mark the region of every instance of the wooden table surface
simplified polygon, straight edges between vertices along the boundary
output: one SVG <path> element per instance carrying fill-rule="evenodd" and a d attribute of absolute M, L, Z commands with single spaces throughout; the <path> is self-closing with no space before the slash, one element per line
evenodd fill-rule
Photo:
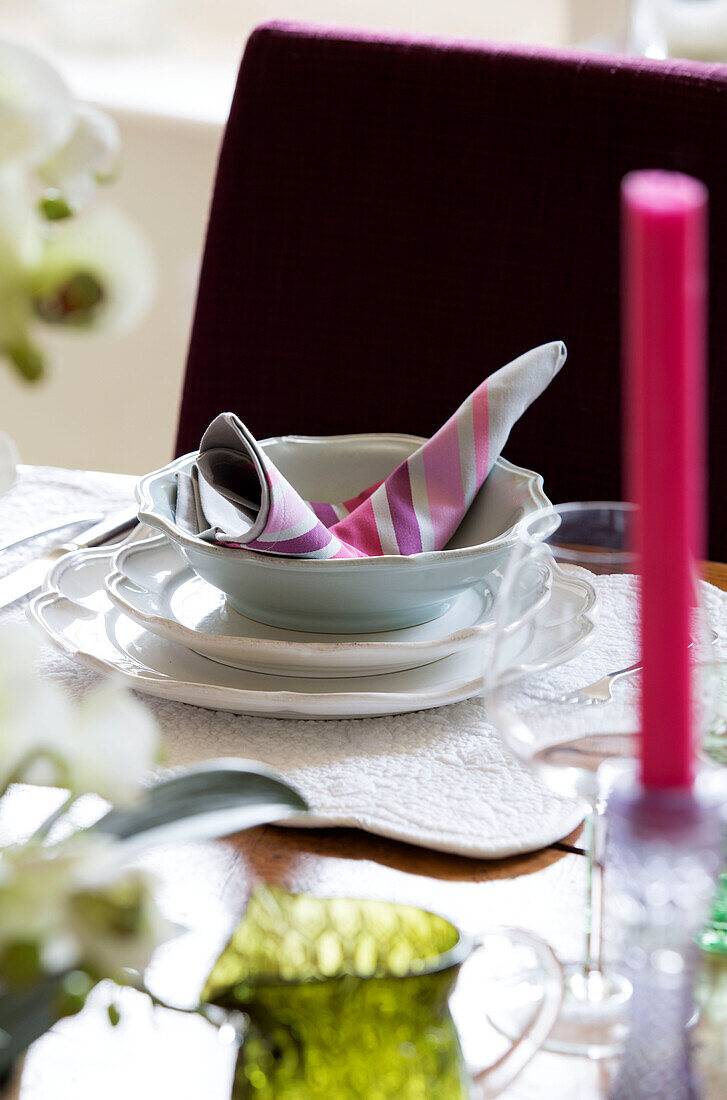
<path fill-rule="evenodd" d="M 443 913 L 464 930 L 474 934 L 495 923 L 522 926 L 543 936 L 563 959 L 581 958 L 586 870 L 577 832 L 546 849 L 525 856 L 496 861 L 474 860 L 434 852 L 352 830 L 262 827 L 216 843 L 157 849 L 144 863 L 159 876 L 164 913 L 189 930 L 161 950 L 148 977 L 150 986 L 169 1001 L 192 1004 L 210 967 L 245 906 L 252 885 L 261 881 L 325 895 L 378 897 L 408 902 Z M 27 1061 L 21 1094 L 23 1100 L 106 1100 L 168 1098 L 172 1100 L 228 1100 L 233 1051 L 220 1045 L 215 1031 L 202 1021 L 166 1012 L 153 1012 L 140 995 L 129 992 L 121 999 L 122 1023 L 115 1031 L 108 1026 L 104 1012 L 111 992 L 101 987 L 80 1017 L 66 1021 L 34 1046 Z M 607 1095 L 608 1077 L 605 1067 L 579 1059 L 540 1052 L 505 1095 L 510 1100 L 589 1100 Z M 708 564 L 705 578 L 727 591 L 727 564 Z M 491 1028 L 486 1048 L 502 1049 Z"/>

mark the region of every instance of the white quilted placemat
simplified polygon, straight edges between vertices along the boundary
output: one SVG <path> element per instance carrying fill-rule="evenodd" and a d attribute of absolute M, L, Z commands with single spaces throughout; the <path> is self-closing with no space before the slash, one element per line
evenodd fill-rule
<path fill-rule="evenodd" d="M 579 822 L 582 814 L 574 803 L 555 796 L 507 755 L 477 700 L 396 717 L 331 721 L 285 721 L 241 716 L 146 698 L 161 725 L 171 764 L 185 764 L 213 757 L 240 756 L 266 762 L 303 791 L 316 814 L 304 824 L 352 826 L 414 844 L 474 857 L 497 858 L 537 849 L 567 835 Z M 52 517 L 99 507 L 111 511 L 132 501 L 134 478 L 119 475 L 24 467 L 12 491 L 0 499 L 0 542 Z M 591 682 L 607 671 L 627 665 L 635 658 L 633 624 L 624 621 L 623 577 L 602 589 L 599 639 L 592 647 L 553 674 L 566 690 Z M 64 683 L 74 695 L 85 692 L 95 676 L 49 646 L 43 649 L 42 672 Z M 722 637 L 727 637 L 727 596 L 708 585 L 707 601 L 713 625 Z M 40 551 L 38 543 L 0 556 L 0 574 L 5 574 Z M 1 616 L 20 618 L 24 612 L 17 606 Z"/>

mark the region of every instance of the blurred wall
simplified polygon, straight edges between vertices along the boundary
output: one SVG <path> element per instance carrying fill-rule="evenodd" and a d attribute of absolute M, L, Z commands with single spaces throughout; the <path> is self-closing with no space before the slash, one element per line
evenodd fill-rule
<path fill-rule="evenodd" d="M 410 33 L 473 37 L 558 44 L 568 41 L 570 14 L 575 5 L 590 6 L 595 0 L 435 0 L 334 0 L 207 0 L 214 4 L 214 23 L 232 37 L 248 31 L 259 23 L 274 18 L 401 31 Z M 199 0 L 176 0 L 179 15 L 191 22 L 197 21 L 202 10 Z"/>

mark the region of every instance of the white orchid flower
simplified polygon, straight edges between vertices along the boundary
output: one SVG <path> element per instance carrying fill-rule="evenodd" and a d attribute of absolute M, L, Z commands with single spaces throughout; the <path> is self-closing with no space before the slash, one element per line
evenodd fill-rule
<path fill-rule="evenodd" d="M 154 894 L 154 879 L 137 869 L 132 869 L 102 884 L 75 892 L 70 901 L 70 928 L 74 938 L 82 947 L 83 964 L 97 975 L 112 978 L 120 976 L 122 970 L 129 969 L 144 973 L 157 947 L 179 933 L 179 927 L 163 917 L 157 905 Z"/>
<path fill-rule="evenodd" d="M 0 793 L 12 781 L 21 779 L 40 784 L 64 783 L 68 773 L 66 763 L 73 725 L 73 711 L 67 696 L 53 682 L 37 680 L 35 673 L 37 650 L 36 634 L 28 624 L 5 624 L 0 631 Z"/>
<path fill-rule="evenodd" d="M 56 223 L 33 279 L 33 295 L 37 314 L 48 323 L 78 328 L 95 328 L 107 331 L 126 331 L 138 323 L 150 305 L 156 285 L 156 272 L 151 249 L 133 222 L 117 208 L 105 206 L 88 209 L 76 217 Z"/>
<path fill-rule="evenodd" d="M 3 716 L 3 728 L 0 732 L 0 790 L 11 780 L 38 785 L 69 787 L 73 786 L 72 757 L 73 733 L 75 725 L 74 709 L 66 693 L 57 685 L 49 681 L 35 680 L 25 693 L 20 688 L 5 690 L 9 704 Z"/>
<path fill-rule="evenodd" d="M 0 163 L 0 353 L 9 357 L 26 378 L 36 378 L 42 369 L 41 357 L 33 345 L 29 333 L 34 318 L 30 293 L 31 275 L 41 262 L 43 245 L 39 219 L 28 191 L 27 181 L 21 165 Z"/>
<path fill-rule="evenodd" d="M 142 789 L 142 783 L 150 774 L 157 759 L 158 747 L 158 729 L 151 712 L 127 691 L 113 683 L 105 683 L 88 693 L 79 704 L 75 712 L 73 736 L 69 754 L 69 770 L 73 788 L 80 792 L 93 792 L 119 806 L 129 806 L 139 799 Z"/>
<path fill-rule="evenodd" d="M 120 159 L 120 138 L 117 124 L 99 109 L 76 104 L 63 80 L 45 60 L 20 45 L 0 41 L 0 356 L 8 359 L 28 382 L 40 378 L 44 370 L 43 352 L 32 336 L 37 319 L 79 330 L 97 328 L 118 333 L 132 328 L 146 312 L 155 290 L 155 269 L 150 248 L 135 226 L 120 211 L 108 208 L 87 209 L 98 183 L 112 179 Z M 81 217 L 69 216 L 87 208 Z"/>
<path fill-rule="evenodd" d="M 157 946 L 178 932 L 176 926 L 162 918 L 154 899 L 152 878 L 135 869 L 109 875 L 107 871 L 111 841 L 88 833 L 78 833 L 59 843 L 48 845 L 32 842 L 0 850 L 0 966 L 15 968 L 15 975 L 3 974 L 3 978 L 28 979 L 72 966 L 83 966 L 99 977 L 116 977 L 124 967 L 143 972 Z M 37 969 L 37 974 L 17 974 L 19 965 Z"/>
<path fill-rule="evenodd" d="M 27 283 L 27 276 L 37 265 L 42 257 L 42 239 L 39 220 L 36 214 L 32 198 L 28 192 L 27 178 L 21 166 L 14 164 L 0 164 L 0 280 L 4 283 L 24 279 Z"/>
<path fill-rule="evenodd" d="M 34 945 L 37 951 L 37 966 L 45 972 L 78 964 L 81 956 L 80 942 L 73 932 L 69 901 L 79 879 L 79 868 L 93 844 L 88 837 L 74 837 L 60 845 L 49 846 L 33 843 L 14 845 L 0 851 L 0 958 L 7 958 L 12 947 L 18 944 Z"/>
<path fill-rule="evenodd" d="M 72 97 L 62 78 L 46 61 L 31 51 L 15 43 L 0 40 L 0 165 L 15 161 L 30 165 L 37 165 L 48 159 L 54 151 L 67 143 L 72 133 L 74 118 Z"/>
<path fill-rule="evenodd" d="M 57 785 L 70 789 L 72 796 L 94 793 L 117 805 L 128 806 L 138 799 L 144 781 L 153 769 L 158 754 L 158 730 L 151 712 L 128 692 L 113 683 L 105 683 L 91 690 L 76 706 L 59 686 L 35 673 L 38 646 L 35 631 L 27 624 L 5 624 L 0 630 L 0 793 L 11 781 L 20 780 L 38 785 Z"/>
<path fill-rule="evenodd" d="M 88 204 L 93 197 L 98 183 L 110 181 L 119 167 L 121 143 L 118 126 L 112 118 L 94 107 L 80 104 L 75 107 L 75 125 L 69 141 L 40 167 L 40 177 L 51 187 L 57 190 L 72 211 L 80 210 Z"/>

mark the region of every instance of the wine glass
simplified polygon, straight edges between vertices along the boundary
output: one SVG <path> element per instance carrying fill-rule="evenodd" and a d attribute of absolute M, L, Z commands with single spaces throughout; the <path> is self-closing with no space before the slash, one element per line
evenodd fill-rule
<path fill-rule="evenodd" d="M 587 890 L 583 958 L 565 963 L 566 994 L 561 1015 L 546 1046 L 552 1050 L 597 1058 L 611 1056 L 620 1049 L 627 1030 L 626 1007 L 631 991 L 628 981 L 602 959 L 604 808 L 603 785 L 598 771 L 605 761 L 634 757 L 637 745 L 639 680 L 638 665 L 638 587 L 630 534 L 637 507 L 626 503 L 568 503 L 538 511 L 521 523 L 495 599 L 494 625 L 484 677 L 485 713 L 509 750 L 559 794 L 580 799 L 584 807 Z M 573 613 L 556 595 L 567 577 L 592 587 L 599 612 L 582 633 L 581 649 L 558 667 L 548 667 L 542 656 Z M 518 975 L 495 1025 L 508 1034 L 516 1030 L 520 1013 L 527 1011 L 528 985 L 526 976 Z M 548 569 L 553 577 L 549 600 L 531 611 L 528 606 L 530 587 L 522 581 L 536 569 Z M 701 656 L 710 649 L 695 582 L 694 652 Z M 625 670 L 625 675 L 595 691 L 582 691 L 611 673 Z"/>

